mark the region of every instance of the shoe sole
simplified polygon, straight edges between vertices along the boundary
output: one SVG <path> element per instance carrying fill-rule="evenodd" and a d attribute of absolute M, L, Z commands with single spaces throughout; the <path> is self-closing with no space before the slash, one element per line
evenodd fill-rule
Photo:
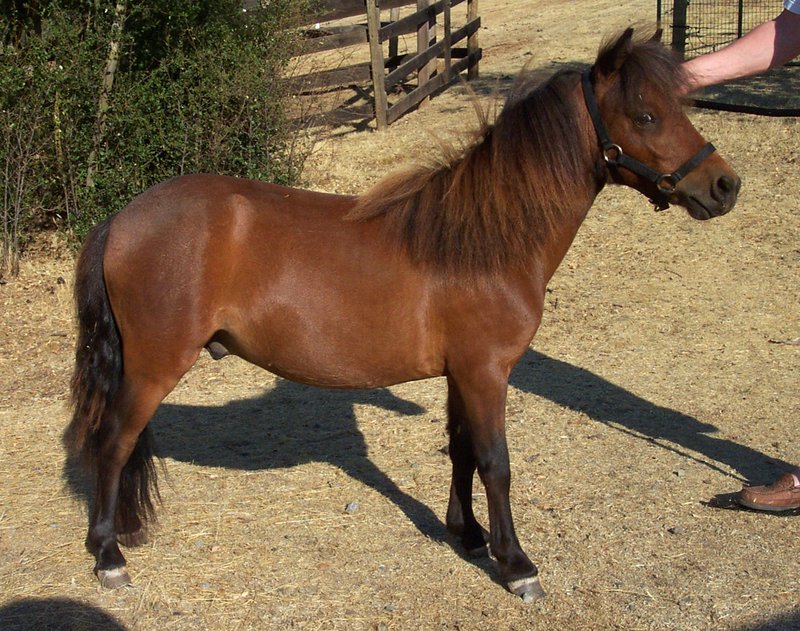
<path fill-rule="evenodd" d="M 738 503 L 746 507 L 754 510 L 774 512 L 781 512 L 800 508 L 800 503 L 783 506 L 777 506 L 761 504 L 740 499 L 738 499 Z"/>

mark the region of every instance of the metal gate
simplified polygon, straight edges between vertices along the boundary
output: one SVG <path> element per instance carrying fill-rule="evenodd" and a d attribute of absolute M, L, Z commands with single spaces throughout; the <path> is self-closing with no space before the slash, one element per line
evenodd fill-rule
<path fill-rule="evenodd" d="M 777 16 L 783 8 L 783 0 L 672 0 L 657 0 L 657 19 L 670 35 L 672 47 L 687 58 L 716 50 L 738 38 L 759 24 Z"/>

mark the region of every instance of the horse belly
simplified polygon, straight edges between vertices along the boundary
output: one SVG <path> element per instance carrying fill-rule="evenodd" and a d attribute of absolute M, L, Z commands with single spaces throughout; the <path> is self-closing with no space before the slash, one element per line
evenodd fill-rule
<path fill-rule="evenodd" d="M 385 387 L 397 384 L 442 375 L 443 368 L 433 363 L 415 362 L 399 356 L 386 357 L 373 354 L 368 357 L 353 354 L 330 357 L 324 352 L 317 351 L 306 353 L 295 350 L 286 355 L 274 352 L 262 355 L 252 349 L 238 349 L 231 351 L 236 355 L 283 378 L 305 384 L 319 387 L 361 389 Z"/>
<path fill-rule="evenodd" d="M 361 388 L 380 387 L 440 375 L 445 370 L 440 340 L 423 300 L 418 295 L 412 300 L 398 302 L 392 293 L 375 288 L 368 292 L 368 298 L 345 291 L 336 291 L 329 284 L 326 291 L 293 292 L 289 297 L 274 289 L 268 306 L 255 318 L 251 310 L 219 337 L 219 341 L 231 352 L 282 377 L 311 385 L 340 388 Z M 395 285 L 394 290 L 403 295 L 402 287 Z"/>

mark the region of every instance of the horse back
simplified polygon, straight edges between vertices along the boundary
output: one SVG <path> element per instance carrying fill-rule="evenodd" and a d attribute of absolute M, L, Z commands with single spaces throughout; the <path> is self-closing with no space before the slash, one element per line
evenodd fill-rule
<path fill-rule="evenodd" d="M 147 361 L 170 354 L 190 364 L 212 340 L 229 352 L 286 377 L 316 385 L 354 387 L 381 385 L 442 374 L 444 360 L 436 308 L 439 283 L 429 274 L 411 265 L 404 253 L 388 243 L 378 221 L 354 222 L 342 219 L 356 201 L 353 197 L 327 194 L 220 176 L 186 176 L 158 185 L 138 197 L 112 220 L 104 261 L 106 285 L 125 347 L 139 349 Z"/>

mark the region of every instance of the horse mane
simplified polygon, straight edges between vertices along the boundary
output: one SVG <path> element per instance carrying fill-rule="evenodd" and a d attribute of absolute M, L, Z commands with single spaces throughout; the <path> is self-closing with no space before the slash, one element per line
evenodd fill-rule
<path fill-rule="evenodd" d="M 579 74 L 576 70 L 561 70 L 538 86 L 522 74 L 493 125 L 483 117 L 474 142 L 465 149 L 445 151 L 438 164 L 418 165 L 388 175 L 360 197 L 345 219 L 360 222 L 383 216 L 389 237 L 403 246 L 413 261 L 452 272 L 493 273 L 510 265 L 521 264 L 543 248 L 565 216 L 573 212 L 583 193 L 600 177 L 591 166 L 595 151 L 579 121 L 579 109 L 586 106 L 574 96 Z M 620 72 L 627 94 L 648 78 L 651 59 L 664 60 L 664 46 L 639 42 L 634 45 L 635 61 L 629 74 L 627 61 Z M 673 95 L 678 82 L 676 72 L 670 69 L 667 87 Z M 599 51 L 598 62 L 609 53 L 615 43 L 609 42 Z"/>

